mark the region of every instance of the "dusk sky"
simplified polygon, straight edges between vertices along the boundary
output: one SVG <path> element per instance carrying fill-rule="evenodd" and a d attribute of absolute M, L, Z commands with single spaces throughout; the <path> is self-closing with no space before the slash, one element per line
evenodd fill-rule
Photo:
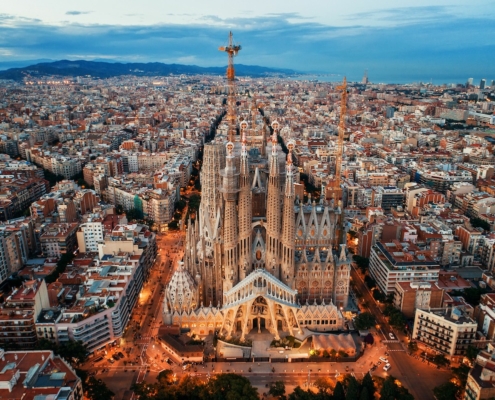
<path fill-rule="evenodd" d="M 229 30 L 233 31 L 235 40 L 244 47 L 235 62 L 250 65 L 289 68 L 304 72 L 315 72 L 348 76 L 349 80 L 360 80 L 364 70 L 368 70 L 371 81 L 402 81 L 466 82 L 467 77 L 495 79 L 495 0 L 374 0 L 333 1 L 253 0 L 246 2 L 212 0 L 206 1 L 171 1 L 163 0 L 117 1 L 101 0 L 71 1 L 49 0 L 3 0 L 0 17 L 0 62 L 43 59 L 99 59 L 128 62 L 158 62 L 218 66 L 225 65 L 227 57 L 216 49 L 226 42 Z"/>

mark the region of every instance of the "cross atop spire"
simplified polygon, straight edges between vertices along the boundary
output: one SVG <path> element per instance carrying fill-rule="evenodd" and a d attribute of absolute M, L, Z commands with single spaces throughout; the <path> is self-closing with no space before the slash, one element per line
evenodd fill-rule
<path fill-rule="evenodd" d="M 278 137 L 277 139 L 279 128 L 279 123 L 276 121 L 275 120 L 272 124 L 273 131 L 272 138 L 272 155 L 276 156 L 277 152 Z"/>

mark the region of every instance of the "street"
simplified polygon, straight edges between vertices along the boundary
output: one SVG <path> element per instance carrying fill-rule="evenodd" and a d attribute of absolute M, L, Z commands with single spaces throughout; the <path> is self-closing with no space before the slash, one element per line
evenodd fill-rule
<path fill-rule="evenodd" d="M 182 258 L 184 235 L 184 231 L 172 231 L 165 234 L 157 234 L 157 241 L 158 253 L 147 280 L 145 281 L 138 300 L 123 336 L 114 346 L 108 345 L 99 352 L 95 353 L 95 358 L 101 355 L 105 358 L 94 365 L 91 359 L 82 367 L 102 379 L 116 395 L 115 399 L 133 398 L 130 389 L 131 384 L 145 380 L 150 381 L 154 380 L 158 372 L 169 367 L 154 340 L 162 321 L 161 311 L 163 306 L 164 288 L 171 278 L 178 261 Z M 123 353 L 124 357 L 114 361 L 112 357 L 119 352 Z"/>
<path fill-rule="evenodd" d="M 406 345 L 408 338 L 401 332 L 397 332 L 393 331 L 365 283 L 362 277 L 356 269 L 354 263 L 350 276 L 357 289 L 362 295 L 362 300 L 364 300 L 369 310 L 375 317 L 376 323 L 379 327 L 379 331 L 383 338 L 381 341 L 387 347 L 392 367 L 389 374 L 399 379 L 414 397 L 416 399 L 434 399 L 433 394 L 433 388 L 447 381 L 451 376 L 450 372 L 443 369 L 437 369 L 435 365 L 425 363 L 409 355 L 406 349 Z M 390 333 L 393 333 L 395 340 L 390 340 Z"/>

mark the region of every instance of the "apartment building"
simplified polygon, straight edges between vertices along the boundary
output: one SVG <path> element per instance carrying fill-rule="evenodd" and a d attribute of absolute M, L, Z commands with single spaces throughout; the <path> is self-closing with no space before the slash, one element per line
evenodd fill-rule
<path fill-rule="evenodd" d="M 77 223 L 60 223 L 48 224 L 40 238 L 41 248 L 44 255 L 49 258 L 59 258 L 62 254 L 71 253 L 76 250 L 77 240 L 77 236 L 76 236 L 79 224 Z"/>
<path fill-rule="evenodd" d="M 29 249 L 27 239 L 22 230 L 2 229 L 0 227 L 0 282 L 4 280 L 14 273 L 20 270 L 28 260 L 29 254 Z"/>
<path fill-rule="evenodd" d="M 101 220 L 90 221 L 80 224 L 77 233 L 77 240 L 79 251 L 80 253 L 93 252 L 98 252 L 98 244 L 102 243 L 104 239 L 103 225 Z"/>
<path fill-rule="evenodd" d="M 37 341 L 35 326 L 36 318 L 43 308 L 49 306 L 49 302 L 46 284 L 44 280 L 32 280 L 23 282 L 22 286 L 13 290 L 0 307 L 0 348 L 9 349 L 33 349 Z"/>
<path fill-rule="evenodd" d="M 382 292 L 386 294 L 393 293 L 397 282 L 430 282 L 438 279 L 440 269 L 439 264 L 430 257 L 428 251 L 424 251 L 420 249 L 413 243 L 403 243 L 396 240 L 390 242 L 378 242 L 371 248 L 369 272 Z"/>
<path fill-rule="evenodd" d="M 478 331 L 482 333 L 487 341 L 491 341 L 495 340 L 495 293 L 486 293 L 481 296 L 480 303 L 479 305 L 475 307 L 474 314 L 474 318 L 478 325 Z"/>
<path fill-rule="evenodd" d="M 0 399 L 50 399 L 79 400 L 83 399 L 83 390 L 81 380 L 69 363 L 49 350 L 37 351 L 7 351 L 0 349 L 0 388 Z"/>
<path fill-rule="evenodd" d="M 445 309 L 432 309 L 426 310 L 420 309 L 416 309 L 412 338 L 419 341 L 428 348 L 459 360 L 464 356 L 469 345 L 476 340 L 476 335 L 477 325 L 463 306 L 455 306 L 454 307 Z"/>
<path fill-rule="evenodd" d="M 438 287 L 435 282 L 397 282 L 395 287 L 394 298 L 394 306 L 398 309 L 408 318 L 414 318 L 416 309 L 442 308 L 445 294 L 444 290 Z"/>
<path fill-rule="evenodd" d="M 48 182 L 43 179 L 35 177 L 27 177 L 22 174 L 16 173 L 10 173 L 7 175 L 0 175 L 0 221 L 8 220 L 16 217 L 27 209 L 32 203 L 50 191 Z"/>

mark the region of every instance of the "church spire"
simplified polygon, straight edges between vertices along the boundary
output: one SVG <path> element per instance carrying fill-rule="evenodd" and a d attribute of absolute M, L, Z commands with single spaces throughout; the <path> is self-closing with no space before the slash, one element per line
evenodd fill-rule
<path fill-rule="evenodd" d="M 280 265 L 277 261 L 279 258 L 279 248 L 281 228 L 281 197 L 279 175 L 279 166 L 277 148 L 277 140 L 279 123 L 275 121 L 271 124 L 273 129 L 270 163 L 270 169 L 268 182 L 267 199 L 267 228 L 266 226 L 267 242 L 266 263 L 269 268 L 269 272 L 279 279 L 280 276 Z"/>
<path fill-rule="evenodd" d="M 242 145 L 240 165 L 240 188 L 238 204 L 239 234 L 239 260 L 239 277 L 242 281 L 251 271 L 251 252 L 252 242 L 251 238 L 252 228 L 252 191 L 250 183 L 249 168 L 249 162 L 247 149 L 246 132 L 248 125 L 246 121 L 242 121 L 240 125 Z"/>
<path fill-rule="evenodd" d="M 288 285 L 291 285 L 294 276 L 295 268 L 294 258 L 295 252 L 295 212 L 294 205 L 295 197 L 293 173 L 292 153 L 294 146 L 293 142 L 289 141 L 287 146 L 289 151 L 287 156 L 286 167 L 286 178 L 284 194 L 282 231 L 281 236 L 282 249 L 281 260 L 281 277 L 283 282 Z"/>
<path fill-rule="evenodd" d="M 229 289 L 238 282 L 238 265 L 237 250 L 238 228 L 237 222 L 238 220 L 236 203 L 238 190 L 238 178 L 239 174 L 236 170 L 234 159 L 234 145 L 231 141 L 226 144 L 226 168 L 222 171 L 223 183 L 221 190 L 225 201 L 223 234 L 224 246 L 224 264 L 225 268 L 224 275 L 224 292 Z"/>

